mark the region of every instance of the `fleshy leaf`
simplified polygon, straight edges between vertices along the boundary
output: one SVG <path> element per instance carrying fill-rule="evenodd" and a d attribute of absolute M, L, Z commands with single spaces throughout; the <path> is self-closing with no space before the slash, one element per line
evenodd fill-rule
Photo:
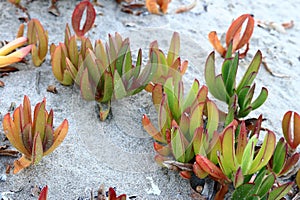
<path fill-rule="evenodd" d="M 67 134 L 68 130 L 68 121 L 65 119 L 59 127 L 55 129 L 54 134 L 54 142 L 50 148 L 46 151 L 44 152 L 44 156 L 45 156 L 52 152 L 62 143 L 64 139 Z"/>
<path fill-rule="evenodd" d="M 251 62 L 239 84 L 236 90 L 238 94 L 240 90 L 246 86 L 250 86 L 252 83 L 255 77 L 256 76 L 252 74 L 257 74 L 260 67 L 260 65 L 262 61 L 262 55 L 260 50 L 258 50 Z"/>
<path fill-rule="evenodd" d="M 209 33 L 208 37 L 210 42 L 216 51 L 223 57 L 225 56 L 226 52 L 226 50 L 222 45 L 217 35 L 216 31 L 213 31 Z"/>
<path fill-rule="evenodd" d="M 47 200 L 48 188 L 47 184 L 41 191 L 39 196 L 38 200 Z"/>
<path fill-rule="evenodd" d="M 278 187 L 277 187 L 270 192 L 268 198 L 268 200 L 279 200 L 283 198 L 292 188 L 294 184 L 293 182 L 290 182 L 286 183 Z"/>
<path fill-rule="evenodd" d="M 272 163 L 273 166 L 272 167 L 273 172 L 277 174 L 282 170 L 284 163 L 286 159 L 287 153 L 287 144 L 285 143 L 283 138 L 281 138 L 277 143 L 274 153 Z"/>
<path fill-rule="evenodd" d="M 96 15 L 96 12 L 94 8 L 92 2 L 91 4 L 89 0 L 84 0 L 78 4 L 75 8 L 72 15 L 72 25 L 73 29 L 78 36 L 82 36 L 91 29 L 94 23 Z M 80 29 L 81 19 L 82 21 L 82 16 L 84 12 L 85 9 L 86 11 L 86 22 L 85 20 L 83 27 L 82 25 L 82 29 Z"/>
<path fill-rule="evenodd" d="M 268 163 L 272 156 L 275 149 L 276 138 L 275 134 L 271 131 L 268 131 L 268 133 L 266 135 L 262 145 L 260 149 L 252 163 L 249 171 L 247 172 L 250 174 L 254 173 L 258 171 Z"/>
<path fill-rule="evenodd" d="M 217 166 L 204 156 L 200 155 L 197 155 L 196 158 L 196 162 L 201 168 L 203 170 L 208 173 L 215 179 L 221 182 L 221 183 L 226 182 L 230 182 L 230 181 L 226 176 Z"/>
<path fill-rule="evenodd" d="M 166 140 L 162 137 L 160 132 L 155 128 L 149 119 L 146 115 L 143 115 L 142 122 L 144 128 L 150 136 L 154 138 L 157 141 L 162 143 L 166 143 Z"/>
<path fill-rule="evenodd" d="M 33 164 L 38 164 L 42 158 L 43 156 L 43 146 L 42 141 L 40 135 L 39 131 L 38 133 L 37 131 L 34 136 L 33 143 L 32 151 L 32 155 L 31 159 Z"/>

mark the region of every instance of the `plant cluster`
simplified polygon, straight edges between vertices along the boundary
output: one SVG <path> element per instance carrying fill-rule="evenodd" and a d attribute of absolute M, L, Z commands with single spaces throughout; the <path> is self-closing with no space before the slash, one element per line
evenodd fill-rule
<path fill-rule="evenodd" d="M 53 76 L 63 85 L 77 84 L 83 98 L 88 101 L 96 101 L 100 106 L 100 119 L 105 121 L 110 111 L 110 101 L 136 94 L 145 89 L 152 94 L 152 100 L 158 113 L 158 129 L 154 126 L 145 114 L 142 119 L 142 126 L 154 140 L 153 146 L 156 152 L 155 161 L 163 167 L 179 171 L 181 176 L 187 179 L 196 178 L 202 180 L 209 177 L 218 184 L 218 191 L 215 195 L 215 199 L 223 199 L 233 187 L 232 198 L 261 199 L 281 199 L 289 192 L 294 183 L 290 180 L 284 180 L 280 178 L 291 171 L 300 158 L 300 153 L 295 151 L 300 142 L 300 115 L 289 110 L 284 116 L 282 122 L 283 137 L 277 140 L 273 131 L 262 128 L 263 116 L 250 120 L 246 118 L 250 112 L 260 107 L 267 100 L 268 90 L 263 87 L 253 100 L 256 86 L 254 82 L 262 61 L 262 53 L 258 51 L 237 85 L 237 72 L 240 59 L 246 56 L 254 25 L 253 15 L 248 14 L 242 15 L 231 24 L 226 35 L 226 48 L 222 47 L 215 31 L 209 34 L 209 40 L 224 59 L 220 74 L 216 76 L 214 51 L 208 56 L 205 66 L 205 80 L 207 85 L 200 86 L 199 81 L 195 79 L 189 92 L 185 95 L 182 77 L 189 66 L 187 61 L 181 62 L 179 33 L 174 32 L 168 53 L 164 53 L 155 41 L 150 44 L 148 62 L 143 66 L 142 57 L 142 49 L 138 50 L 136 62 L 133 59 L 129 39 L 123 39 L 121 34 L 109 35 L 106 43 L 96 39 L 94 46 L 89 38 L 83 35 L 92 28 L 96 15 L 92 4 L 88 1 L 83 1 L 75 7 L 72 17 L 72 26 L 76 35 L 71 34 L 70 27 L 66 25 L 64 43 L 52 44 L 50 48 Z M 26 95 L 22 104 L 14 112 L 12 116 L 8 113 L 3 118 L 3 128 L 6 136 L 15 148 L 22 152 L 22 157 L 14 163 L 14 173 L 32 164 L 36 164 L 46 155 L 52 152 L 64 139 L 68 131 L 68 121 L 64 120 L 58 128 L 53 129 L 53 111 L 47 112 L 45 99 L 35 106 L 33 117 L 31 113 L 31 103 Z M 44 62 L 48 49 L 48 34 L 36 18 L 28 22 L 27 37 L 23 37 L 24 26 L 20 26 L 17 39 L 0 48 L 0 68 L 21 60 L 31 51 L 33 64 L 39 66 Z M 157 4 L 164 13 L 170 1 L 149 1 L 145 5 L 158 12 Z M 228 108 L 227 112 L 221 111 L 213 101 L 208 97 L 208 93 L 227 104 Z M 126 195 L 117 196 L 114 190 L 109 188 L 109 199 L 126 199 Z M 86 11 L 86 20 L 81 30 L 80 23 L 85 9 Z M 40 199 L 47 199 L 47 186 L 41 193 Z M 300 184 L 300 173 L 297 174 L 295 183 Z M 240 54 L 236 51 L 246 46 L 245 52 Z M 246 20 L 247 24 L 242 36 L 241 31 Z M 102 103 L 108 105 L 108 109 L 103 109 Z M 248 121 L 254 121 L 250 128 Z M 261 144 L 259 138 L 264 138 Z M 24 45 L 28 46 L 16 50 Z"/>
<path fill-rule="evenodd" d="M 28 167 L 30 165 L 39 163 L 43 156 L 45 156 L 54 151 L 57 146 L 59 146 L 64 139 L 68 131 L 68 121 L 64 120 L 54 131 L 53 126 L 53 122 L 54 114 L 52 108 L 49 113 L 46 109 L 46 99 L 36 105 L 34 109 L 34 114 L 32 118 L 31 111 L 31 106 L 29 98 L 26 96 L 24 96 L 23 104 L 16 108 L 13 114 L 13 118 L 12 119 L 10 113 L 6 114 L 3 119 L 3 126 L 4 132 L 6 136 L 14 147 L 18 149 L 22 153 L 22 157 L 18 160 L 14 162 L 14 173 L 17 173 L 24 168 Z"/>

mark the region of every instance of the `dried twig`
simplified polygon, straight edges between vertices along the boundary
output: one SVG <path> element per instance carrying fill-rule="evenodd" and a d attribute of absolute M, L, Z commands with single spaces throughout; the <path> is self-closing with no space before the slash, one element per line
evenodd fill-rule
<path fill-rule="evenodd" d="M 17 157 L 19 153 L 18 151 L 14 150 L 6 149 L 9 147 L 6 145 L 2 146 L 0 146 L 0 156 L 8 156 Z"/>
<path fill-rule="evenodd" d="M 179 7 L 175 12 L 176 13 L 180 13 L 187 12 L 191 10 L 196 7 L 197 3 L 197 0 L 194 0 L 191 4 Z"/>
<path fill-rule="evenodd" d="M 283 74 L 276 73 L 271 70 L 271 68 L 269 68 L 265 59 L 265 56 L 262 60 L 262 63 L 264 67 L 272 76 L 282 78 L 290 78 L 290 76 Z"/>

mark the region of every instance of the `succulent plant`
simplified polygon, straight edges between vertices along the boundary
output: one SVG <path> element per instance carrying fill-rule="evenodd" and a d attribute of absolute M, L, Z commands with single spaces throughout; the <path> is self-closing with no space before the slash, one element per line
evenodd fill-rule
<path fill-rule="evenodd" d="M 142 121 L 143 127 L 154 140 L 154 148 L 158 154 L 155 158 L 158 163 L 170 168 L 174 167 L 182 170 L 181 175 L 186 178 L 189 178 L 191 169 L 191 163 L 194 161 L 195 155 L 200 154 L 206 155 L 210 153 L 218 138 L 216 131 L 218 127 L 219 119 L 219 112 L 215 104 L 207 98 L 208 88 L 205 86 L 200 87 L 199 82 L 195 79 L 190 91 L 184 99 L 183 83 L 181 80 L 176 81 L 171 77 L 169 77 L 163 87 L 164 88 L 162 96 L 155 91 L 161 91 L 162 85 L 158 84 L 155 85 L 152 93 L 153 102 L 159 103 L 158 120 L 159 129 L 157 130 L 146 115 L 143 116 Z"/>
<path fill-rule="evenodd" d="M 218 174 L 216 169 L 214 168 L 218 167 L 212 162 L 204 156 L 198 155 L 196 157 L 196 162 L 194 166 L 194 173 L 201 178 L 205 177 L 208 174 L 221 183 L 225 181 L 231 180 L 236 188 L 248 177 L 246 176 L 251 176 L 260 170 L 267 165 L 272 156 L 275 149 L 276 138 L 274 133 L 268 130 L 263 141 L 262 145 L 257 150 L 256 145 L 258 141 L 259 129 L 262 117 L 260 117 L 256 127 L 255 131 L 251 133 L 247 130 L 244 122 L 243 121 L 239 127 L 237 121 L 234 121 L 226 127 L 223 131 L 219 136 L 220 148 L 216 152 L 218 159 L 218 164 L 220 167 Z M 203 171 L 207 173 L 202 174 Z M 237 140 L 235 138 L 237 134 Z M 225 180 L 224 177 L 228 177 Z M 248 138 L 251 134 L 252 136 Z"/>
<path fill-rule="evenodd" d="M 115 36 L 109 35 L 109 41 L 106 45 L 106 49 L 100 40 L 96 41 L 94 50 L 87 49 L 83 64 L 79 67 L 76 78 L 71 68 L 68 68 L 73 76 L 75 82 L 80 84 L 81 93 L 84 99 L 89 101 L 94 100 L 98 102 L 109 103 L 113 99 L 118 99 L 135 94 L 143 90 L 151 80 L 156 71 L 157 67 L 157 63 L 148 63 L 141 71 L 142 61 L 142 53 L 141 48 L 138 52 L 137 60 L 134 65 L 132 61 L 129 39 L 127 38 L 123 40 L 121 36 L 117 32 Z M 107 115 L 100 112 L 101 121 L 105 119 Z M 156 56 L 154 53 L 152 56 Z"/>
<path fill-rule="evenodd" d="M 269 163 L 269 167 L 272 172 L 274 173 L 279 177 L 286 174 L 296 165 L 299 160 L 300 156 L 300 152 L 290 153 L 288 147 L 287 142 L 285 142 L 284 138 L 280 138 L 280 139 L 277 143 L 273 156 Z"/>
<path fill-rule="evenodd" d="M 299 144 L 299 138 L 298 138 L 300 133 L 299 130 L 300 117 L 299 117 L 298 113 L 290 111 L 289 111 L 285 113 L 285 114 L 282 121 L 282 127 L 284 138 L 283 137 L 278 141 L 272 158 L 269 163 L 269 170 L 276 174 L 278 177 L 292 173 L 292 175 L 296 173 L 292 169 L 296 166 L 297 169 L 297 162 L 299 161 L 300 157 L 300 153 L 295 151 Z M 291 122 L 292 115 L 293 116 L 293 120 Z M 292 129 L 293 131 L 293 136 L 292 133 Z M 293 124 L 291 123 L 293 121 Z"/>
<path fill-rule="evenodd" d="M 46 57 L 48 50 L 48 32 L 44 30 L 44 29 L 39 20 L 37 19 L 31 19 L 28 23 L 27 32 L 28 44 L 32 45 L 31 53 L 32 57 L 33 64 L 36 66 L 40 66 L 44 61 Z M 20 24 L 18 32 L 17 37 L 22 37 L 24 33 L 24 28 L 25 28 L 24 24 Z"/>
<path fill-rule="evenodd" d="M 64 85 L 72 85 L 74 81 L 71 75 L 70 71 L 73 73 L 73 77 L 76 77 L 79 66 L 82 64 L 84 57 L 86 49 L 89 48 L 93 49 L 92 45 L 89 39 L 84 37 L 80 37 L 81 45 L 78 51 L 76 36 L 71 34 L 70 28 L 66 23 L 65 34 L 64 43 L 60 43 L 57 45 L 51 44 L 50 48 L 52 63 L 52 71 L 54 75 L 59 82 Z M 71 69 L 69 70 L 67 68 L 67 67 Z"/>
<path fill-rule="evenodd" d="M 268 91 L 264 86 L 259 94 L 254 101 L 253 99 L 255 88 L 255 84 L 256 83 L 252 84 L 259 70 L 262 58 L 261 52 L 257 51 L 252 61 L 243 76 L 238 85 L 236 85 L 236 76 L 239 62 L 239 58 L 238 53 L 232 58 L 231 51 L 228 51 L 225 59 L 222 66 L 221 72 L 222 73 L 216 76 L 215 71 L 215 55 L 213 51 L 207 59 L 205 67 L 205 79 L 210 93 L 216 98 L 227 103 L 228 105 L 228 113 L 226 121 L 227 126 L 235 118 L 242 118 L 247 116 L 251 111 L 256 109 L 262 105 L 268 97 Z M 232 45 L 228 48 L 231 49 Z"/>
<path fill-rule="evenodd" d="M 283 198 L 291 189 L 293 185 L 293 182 L 284 183 L 284 184 L 276 186 L 274 186 L 276 179 L 276 178 L 275 174 L 271 173 L 267 173 L 267 170 L 263 169 L 259 171 L 259 172 L 255 177 L 255 178 L 252 182 L 246 183 L 242 185 L 235 189 L 232 195 L 231 199 L 237 200 L 242 198 L 243 199 L 247 199 L 251 200 L 258 199 L 275 200 L 279 200 Z"/>
<path fill-rule="evenodd" d="M 282 129 L 284 137 L 287 142 L 287 143 L 292 150 L 295 151 L 295 150 L 298 146 L 300 143 L 300 116 L 298 113 L 290 111 L 289 111 L 285 113 L 285 114 L 282 121 Z M 292 118 L 293 116 L 293 120 Z M 293 121 L 293 125 L 292 123 Z"/>
<path fill-rule="evenodd" d="M 32 45 L 27 45 L 27 46 L 17 50 L 17 48 L 21 47 L 27 44 L 28 40 L 26 37 L 19 37 L 14 40 L 10 42 L 4 46 L 0 48 L 0 68 L 4 67 L 17 62 L 21 61 L 30 51 L 32 47 Z"/>
<path fill-rule="evenodd" d="M 16 108 L 13 114 L 13 118 L 12 119 L 10 113 L 6 114 L 3 119 L 3 126 L 4 132 L 6 136 L 14 147 L 22 153 L 22 157 L 14 162 L 14 173 L 16 173 L 32 164 L 37 164 L 42 158 L 42 157 L 47 155 L 54 151 L 63 141 L 68 131 L 68 121 L 65 119 L 60 125 L 60 126 L 53 130 L 53 118 L 54 116 L 52 108 L 49 113 L 46 109 L 46 99 L 39 103 L 35 106 L 33 118 L 32 119 L 31 112 L 31 107 L 29 98 L 26 96 L 24 96 L 23 104 Z"/>
<path fill-rule="evenodd" d="M 218 53 L 223 57 L 225 57 L 227 52 L 233 53 L 242 48 L 246 45 L 246 48 L 244 52 L 239 54 L 240 59 L 241 58 L 245 57 L 249 49 L 249 41 L 252 35 L 254 27 L 254 19 L 252 15 L 250 14 L 243 14 L 235 20 L 233 21 L 226 34 L 226 47 L 224 48 L 218 38 L 216 31 L 214 31 L 210 32 L 208 37 L 210 42 Z M 243 26 L 243 25 L 247 20 L 247 24 L 243 33 L 242 35 L 241 33 Z M 233 43 L 231 48 L 229 48 L 231 42 Z"/>
<path fill-rule="evenodd" d="M 152 92 L 153 88 L 154 83 L 159 83 L 163 85 L 166 81 L 167 78 L 172 77 L 177 80 L 181 80 L 182 76 L 186 71 L 188 67 L 188 61 L 186 60 L 185 59 L 182 63 L 179 55 L 180 49 L 180 37 L 178 32 L 174 32 L 172 36 L 170 46 L 167 55 L 165 55 L 161 49 L 160 49 L 157 41 L 152 42 L 150 45 L 150 49 L 149 53 L 150 63 L 157 63 L 158 68 L 150 83 L 146 88 L 146 90 Z M 157 54 L 154 57 L 153 54 Z"/>

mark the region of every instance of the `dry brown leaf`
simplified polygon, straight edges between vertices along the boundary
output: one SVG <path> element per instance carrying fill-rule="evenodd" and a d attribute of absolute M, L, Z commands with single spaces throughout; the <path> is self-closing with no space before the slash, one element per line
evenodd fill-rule
<path fill-rule="evenodd" d="M 47 92 L 51 92 L 52 93 L 57 94 L 58 92 L 55 85 L 49 85 L 47 89 Z"/>
<path fill-rule="evenodd" d="M 176 13 L 181 13 L 189 11 L 196 7 L 197 3 L 197 0 L 194 0 L 191 4 L 179 7 L 175 12 Z"/>
<path fill-rule="evenodd" d="M 150 13 L 155 14 L 160 14 L 159 8 L 164 14 L 167 12 L 168 6 L 168 4 L 172 1 L 170 0 L 146 0 L 146 7 Z"/>
<path fill-rule="evenodd" d="M 4 87 L 5 86 L 4 82 L 0 80 L 0 87 Z"/>
<path fill-rule="evenodd" d="M 269 68 L 269 67 L 264 57 L 262 60 L 262 63 L 264 67 L 267 71 L 268 72 L 273 76 L 275 77 L 284 78 L 290 78 L 290 76 L 283 74 L 276 73 L 271 70 L 271 68 Z"/>

